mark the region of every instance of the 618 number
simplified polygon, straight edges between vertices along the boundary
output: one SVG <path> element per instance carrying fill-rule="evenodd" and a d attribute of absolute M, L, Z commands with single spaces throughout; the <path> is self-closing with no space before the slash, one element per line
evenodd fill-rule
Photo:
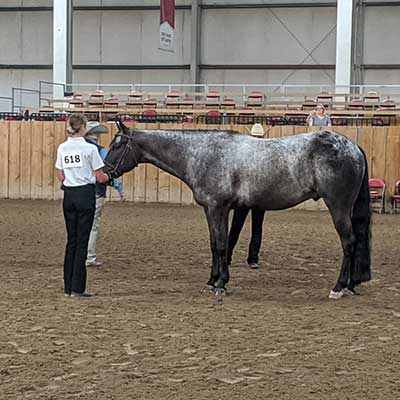
<path fill-rule="evenodd" d="M 71 156 L 66 156 L 64 157 L 64 161 L 66 164 L 73 163 L 79 163 L 81 162 L 81 158 L 80 155 L 69 155 Z"/>

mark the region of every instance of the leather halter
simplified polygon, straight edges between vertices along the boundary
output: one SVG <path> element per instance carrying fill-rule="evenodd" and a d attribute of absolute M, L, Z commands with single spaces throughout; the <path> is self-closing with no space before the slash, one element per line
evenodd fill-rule
<path fill-rule="evenodd" d="M 126 134 L 123 132 L 118 132 L 116 136 L 126 137 L 128 140 L 122 153 L 121 156 L 115 165 L 115 166 L 105 160 L 104 161 L 105 165 L 110 169 L 110 171 L 106 173 L 113 179 L 117 178 L 122 174 L 118 174 L 118 169 L 123 162 L 124 162 L 127 155 L 130 150 L 134 163 L 133 169 L 134 168 L 138 165 L 138 163 L 137 159 L 133 146 L 133 136 L 130 134 Z"/>

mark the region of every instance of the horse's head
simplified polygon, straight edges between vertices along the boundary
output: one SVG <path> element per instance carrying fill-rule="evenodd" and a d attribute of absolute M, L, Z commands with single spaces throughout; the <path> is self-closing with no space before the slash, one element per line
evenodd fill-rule
<path fill-rule="evenodd" d="M 112 178 L 117 178 L 123 174 L 133 169 L 138 165 L 138 161 L 134 147 L 134 131 L 123 124 L 123 122 L 118 119 L 116 123 L 118 127 L 118 131 L 111 143 L 105 162 L 104 172 L 108 174 Z"/>

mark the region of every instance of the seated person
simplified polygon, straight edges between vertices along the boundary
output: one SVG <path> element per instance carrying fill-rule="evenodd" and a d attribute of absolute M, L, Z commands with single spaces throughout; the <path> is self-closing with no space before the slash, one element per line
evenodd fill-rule
<path fill-rule="evenodd" d="M 325 107 L 321 104 L 317 104 L 316 109 L 310 113 L 310 114 L 307 119 L 307 122 L 309 126 L 332 126 L 330 117 L 329 116 L 325 114 Z"/>

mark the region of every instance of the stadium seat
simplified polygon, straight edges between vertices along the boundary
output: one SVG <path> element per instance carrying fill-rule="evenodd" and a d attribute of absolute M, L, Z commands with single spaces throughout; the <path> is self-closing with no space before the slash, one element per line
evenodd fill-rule
<path fill-rule="evenodd" d="M 373 210 L 376 210 L 380 213 L 384 212 L 385 208 L 385 195 L 386 185 L 384 180 L 383 179 L 375 178 L 371 178 L 373 179 L 369 179 L 368 185 L 369 185 L 371 205 Z"/>
<path fill-rule="evenodd" d="M 221 95 L 219 92 L 215 91 L 211 91 L 206 94 L 205 103 L 205 108 L 220 108 L 220 105 Z"/>
<path fill-rule="evenodd" d="M 225 98 L 221 103 L 221 108 L 224 109 L 235 109 L 236 107 L 236 102 L 232 99 Z"/>
<path fill-rule="evenodd" d="M 154 109 L 152 108 L 157 108 L 158 103 L 157 99 L 153 98 L 148 98 L 144 100 L 143 104 L 143 108 L 149 108 Z"/>
<path fill-rule="evenodd" d="M 364 108 L 364 103 L 362 99 L 358 98 L 353 98 L 348 105 L 348 109 L 351 110 L 363 110 Z"/>
<path fill-rule="evenodd" d="M 95 107 L 96 108 L 102 108 L 104 105 L 104 92 L 100 90 L 99 90 L 95 92 L 94 92 L 89 95 L 89 100 L 88 98 L 87 104 L 89 108 Z"/>
<path fill-rule="evenodd" d="M 157 122 L 157 111 L 153 109 L 145 109 L 141 114 L 140 118 L 137 119 L 137 122 L 146 123 L 153 123 Z"/>
<path fill-rule="evenodd" d="M 118 108 L 120 104 L 120 100 L 119 99 L 114 97 L 111 97 L 104 101 L 104 104 L 105 108 Z"/>
<path fill-rule="evenodd" d="M 309 99 L 307 100 L 306 100 L 302 103 L 301 110 L 312 110 L 316 108 L 317 104 L 315 100 Z"/>
<path fill-rule="evenodd" d="M 317 97 L 316 101 L 321 104 L 324 105 L 325 108 L 331 108 L 333 97 L 330 93 L 326 92 L 321 92 Z"/>
<path fill-rule="evenodd" d="M 177 104 L 178 101 L 182 98 L 182 94 L 179 92 L 168 92 L 165 97 L 165 107 L 168 108 L 174 108 L 178 107 Z"/>
<path fill-rule="evenodd" d="M 248 96 L 246 102 L 245 101 L 245 106 L 249 108 L 259 108 L 263 107 L 263 102 L 265 98 L 265 94 L 263 92 L 257 91 L 252 91 Z"/>
<path fill-rule="evenodd" d="M 142 108 L 143 104 L 143 93 L 135 91 L 131 91 L 128 95 L 128 99 L 126 102 L 126 107 L 129 108 Z"/>
<path fill-rule="evenodd" d="M 206 115 L 206 119 L 205 120 L 206 124 L 221 124 L 221 120 L 222 120 L 220 111 L 215 110 L 211 110 L 213 111 L 208 111 Z"/>
<path fill-rule="evenodd" d="M 380 102 L 380 96 L 375 92 L 369 91 L 371 92 L 369 92 L 363 96 L 364 103 L 372 102 L 373 103 Z M 364 108 L 367 109 L 376 109 L 380 106 L 374 105 L 372 105 L 364 104 Z"/>

